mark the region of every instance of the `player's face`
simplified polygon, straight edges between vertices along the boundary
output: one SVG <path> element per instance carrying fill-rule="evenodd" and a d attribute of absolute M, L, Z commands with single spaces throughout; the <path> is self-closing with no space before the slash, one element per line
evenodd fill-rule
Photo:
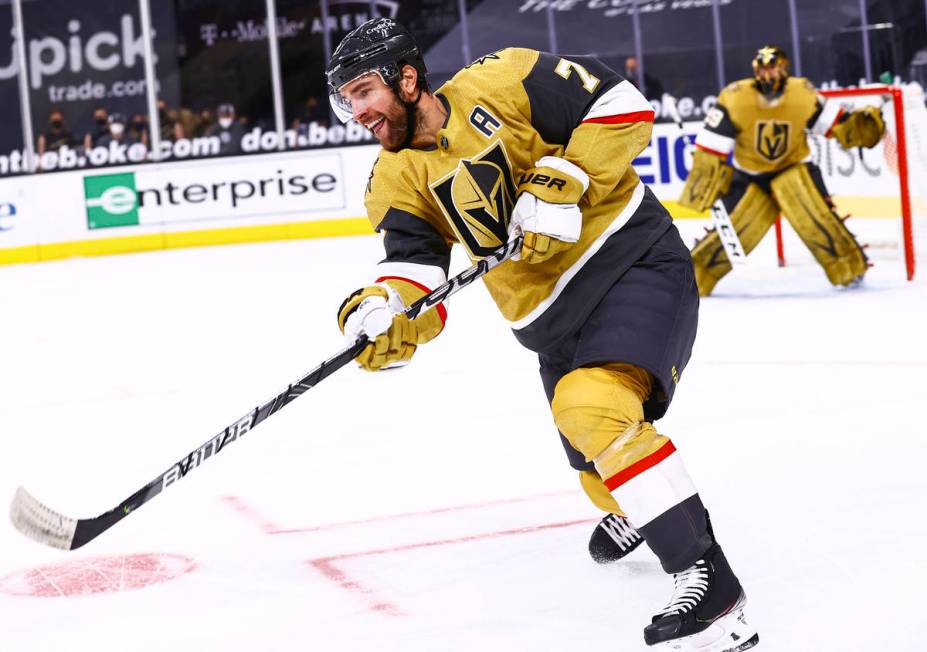
<path fill-rule="evenodd" d="M 408 129 L 408 120 L 407 109 L 388 85 L 375 73 L 371 73 L 350 82 L 340 89 L 341 95 L 350 103 L 353 119 L 370 130 L 384 148 L 389 151 L 397 151 L 405 140 Z"/>
<path fill-rule="evenodd" d="M 755 77 L 763 87 L 772 91 L 776 91 L 780 90 L 781 86 L 784 81 L 786 74 L 782 66 L 776 62 L 765 66 L 760 65 L 755 68 Z"/>

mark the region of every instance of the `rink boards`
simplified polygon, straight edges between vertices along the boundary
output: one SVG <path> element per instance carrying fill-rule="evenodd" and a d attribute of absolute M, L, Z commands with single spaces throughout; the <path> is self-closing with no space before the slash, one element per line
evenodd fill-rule
<path fill-rule="evenodd" d="M 363 193 L 378 146 L 353 146 L 156 164 L 136 165 L 0 178 L 0 264 L 193 246 L 371 233 L 363 208 Z M 813 138 L 812 151 L 841 210 L 859 217 L 887 217 L 900 215 L 897 171 L 882 145 L 864 153 L 843 151 L 834 141 Z M 675 203 L 691 165 L 690 143 L 701 122 L 690 122 L 683 131 L 673 124 L 656 124 L 650 145 L 634 162 L 634 167 L 676 218 L 705 217 Z"/>

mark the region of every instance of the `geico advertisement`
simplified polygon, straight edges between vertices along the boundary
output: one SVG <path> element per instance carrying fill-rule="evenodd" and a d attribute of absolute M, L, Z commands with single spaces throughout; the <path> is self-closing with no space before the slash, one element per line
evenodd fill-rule
<path fill-rule="evenodd" d="M 834 195 L 858 196 L 862 195 L 885 196 L 898 195 L 897 165 L 894 160 L 892 140 L 890 136 L 871 150 L 843 150 L 835 140 L 811 135 L 809 142 L 812 159 L 820 168 L 829 191 Z M 680 194 L 692 164 L 692 142 L 702 125 L 701 121 L 685 123 L 683 130 L 674 124 L 655 124 L 651 141 L 642 153 L 632 162 L 642 181 L 651 186 L 656 196 L 662 200 L 676 200 Z"/>
<path fill-rule="evenodd" d="M 214 219 L 240 218 L 266 215 L 276 217 L 344 208 L 345 202 L 345 187 L 340 153 L 334 152 L 328 155 L 298 156 L 287 158 L 238 160 L 227 162 L 211 161 L 196 165 L 168 165 L 152 170 L 141 166 L 138 170 L 84 175 L 83 185 L 87 227 L 91 230 L 139 225 L 182 224 Z"/>

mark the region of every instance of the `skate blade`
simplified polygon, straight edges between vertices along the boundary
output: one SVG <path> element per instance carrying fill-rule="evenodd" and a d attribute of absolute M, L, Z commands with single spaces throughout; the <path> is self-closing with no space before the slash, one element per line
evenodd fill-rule
<path fill-rule="evenodd" d="M 755 628 L 747 624 L 741 603 L 726 615 L 712 623 L 708 628 L 696 634 L 662 643 L 652 648 L 661 652 L 742 652 L 756 646 L 760 640 Z"/>

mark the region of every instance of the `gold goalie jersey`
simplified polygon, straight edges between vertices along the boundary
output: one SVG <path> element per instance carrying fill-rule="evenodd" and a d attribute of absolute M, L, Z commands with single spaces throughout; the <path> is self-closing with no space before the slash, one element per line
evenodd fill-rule
<path fill-rule="evenodd" d="M 749 174 L 764 174 L 778 171 L 810 159 L 806 130 L 828 137 L 841 112 L 837 102 L 827 102 L 806 78 L 788 77 L 782 96 L 770 100 L 758 90 L 754 79 L 750 78 L 733 82 L 723 89 L 716 104 L 709 112 L 695 142 L 698 147 L 726 156 L 733 151 L 733 162 L 735 167 Z"/>
<path fill-rule="evenodd" d="M 382 150 L 370 175 L 365 201 L 368 215 L 375 229 L 384 234 L 386 257 L 378 266 L 378 281 L 399 277 L 430 291 L 446 280 L 452 244 L 460 243 L 472 259 L 483 257 L 508 240 L 507 230 L 520 179 L 544 156 L 563 157 L 583 169 L 591 181 L 579 204 L 584 220 L 579 242 L 546 261 L 536 264 L 508 260 L 483 278 L 490 293 L 522 344 L 539 351 L 577 329 L 613 283 L 672 225 L 670 217 L 631 167 L 632 160 L 647 146 L 652 129 L 653 109 L 635 87 L 593 57 L 561 57 L 528 49 L 507 49 L 478 58 L 435 92 L 449 113 L 433 150 L 405 149 L 395 153 Z"/>

